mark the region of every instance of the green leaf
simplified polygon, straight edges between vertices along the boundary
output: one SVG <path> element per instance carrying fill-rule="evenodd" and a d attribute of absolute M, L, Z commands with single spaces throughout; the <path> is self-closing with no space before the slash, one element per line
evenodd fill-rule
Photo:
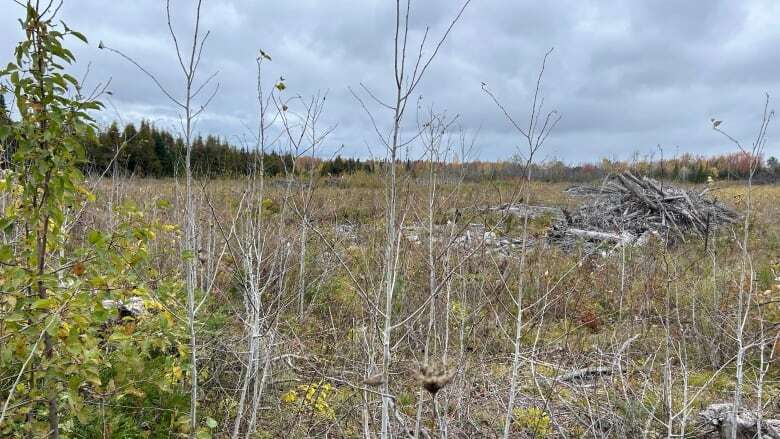
<path fill-rule="evenodd" d="M 24 321 L 28 319 L 27 318 L 24 314 L 17 312 L 18 313 L 13 313 L 8 315 L 4 317 L 4 321 L 7 323 Z"/>
<path fill-rule="evenodd" d="M 207 417 L 206 420 L 206 425 L 211 429 L 212 429 L 216 428 L 218 424 L 217 421 L 210 417 Z"/>
<path fill-rule="evenodd" d="M 97 245 L 98 243 L 102 242 L 103 238 L 100 232 L 96 230 L 92 230 L 88 233 L 87 238 L 89 243 L 93 245 Z"/>
<path fill-rule="evenodd" d="M 13 256 L 13 250 L 11 246 L 7 245 L 1 245 L 0 248 L 0 262 L 6 262 L 10 260 Z"/>
<path fill-rule="evenodd" d="M 7 217 L 0 218 L 0 231 L 6 233 L 10 233 L 15 221 L 15 217 L 9 216 Z"/>
<path fill-rule="evenodd" d="M 101 324 L 108 320 L 109 315 L 108 311 L 101 307 L 97 307 L 93 312 L 93 318 L 95 322 Z"/>
<path fill-rule="evenodd" d="M 60 326 L 61 319 L 60 319 L 59 315 L 55 313 L 49 316 L 46 320 L 46 331 L 48 335 L 53 337 L 57 335 L 57 332 Z"/>
<path fill-rule="evenodd" d="M 65 340 L 65 348 L 67 352 L 73 355 L 80 355 L 83 350 L 83 346 L 81 342 L 76 333 L 72 331 Z"/>
<path fill-rule="evenodd" d="M 76 374 L 72 375 L 68 378 L 68 388 L 74 391 L 78 390 L 81 384 L 81 378 L 79 375 Z"/>
<path fill-rule="evenodd" d="M 88 43 L 88 41 L 86 37 L 81 33 L 76 31 L 71 31 L 71 34 L 80 40 L 85 43 Z"/>
<path fill-rule="evenodd" d="M 39 299 L 34 302 L 33 303 L 32 308 L 37 310 L 44 309 L 50 309 L 55 302 L 52 298 L 46 298 L 44 299 Z"/>

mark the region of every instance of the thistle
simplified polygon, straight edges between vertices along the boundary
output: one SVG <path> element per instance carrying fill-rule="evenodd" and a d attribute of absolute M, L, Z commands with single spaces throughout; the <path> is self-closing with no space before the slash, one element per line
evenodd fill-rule
<path fill-rule="evenodd" d="M 452 380 L 455 375 L 456 371 L 448 369 L 446 364 L 443 363 L 435 366 L 428 364 L 422 364 L 417 374 L 417 378 L 423 388 L 428 391 L 434 398 L 438 391 L 447 386 Z"/>

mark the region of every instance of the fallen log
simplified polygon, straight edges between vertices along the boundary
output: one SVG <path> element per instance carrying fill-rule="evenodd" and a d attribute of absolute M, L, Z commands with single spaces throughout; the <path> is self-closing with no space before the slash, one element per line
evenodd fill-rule
<path fill-rule="evenodd" d="M 561 209 L 556 207 L 539 206 L 520 203 L 512 204 L 507 203 L 494 207 L 481 208 L 480 212 L 498 212 L 522 218 L 527 215 L 529 219 L 533 219 L 548 215 L 554 218 L 562 218 L 563 214 Z"/>
<path fill-rule="evenodd" d="M 626 245 L 630 244 L 636 240 L 635 236 L 627 232 L 620 234 L 608 233 L 588 230 L 576 229 L 572 228 L 565 231 L 565 233 L 579 238 L 590 240 L 615 242 L 622 245 Z"/>
<path fill-rule="evenodd" d="M 559 376 L 555 379 L 562 382 L 590 380 L 600 376 L 611 375 L 614 370 L 610 367 L 595 367 L 591 368 L 587 368 L 576 370 Z"/>

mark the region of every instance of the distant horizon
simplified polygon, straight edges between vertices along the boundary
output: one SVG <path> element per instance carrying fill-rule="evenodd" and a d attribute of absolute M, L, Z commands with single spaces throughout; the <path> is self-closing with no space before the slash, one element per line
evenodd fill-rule
<path fill-rule="evenodd" d="M 647 161 L 657 162 L 682 158 L 687 155 L 697 159 L 711 159 L 741 153 L 736 147 L 732 150 L 719 153 L 699 153 L 679 151 L 669 151 L 665 149 L 660 152 L 657 146 L 652 153 L 641 154 L 636 152 L 628 154 L 627 158 L 602 156 L 588 161 L 568 161 L 564 158 L 551 156 L 540 155 L 533 161 L 540 164 L 559 161 L 569 167 L 598 164 L 605 160 L 627 163 Z M 382 161 L 382 157 L 355 156 L 339 151 L 339 147 L 333 146 L 329 148 L 327 146 L 322 149 L 328 152 L 316 155 L 305 155 L 301 156 L 324 160 L 328 160 L 340 156 L 346 159 Z M 173 130 L 169 130 L 147 119 L 142 119 L 138 121 L 127 121 L 124 125 L 119 121 L 112 121 L 104 125 L 102 129 L 109 127 L 112 123 L 116 123 L 120 129 L 129 124 L 138 125 L 142 122 L 149 122 L 153 127 L 165 130 L 172 134 L 177 134 Z M 488 160 L 476 158 L 467 161 L 464 163 L 514 163 L 512 155 L 507 157 Z M 226 142 L 235 148 L 241 149 L 241 145 L 231 141 L 232 139 L 210 133 L 195 132 L 196 137 L 206 138 L 212 136 Z M 762 155 L 764 162 L 773 157 L 780 159 L 780 155 L 771 154 L 766 150 Z M 271 147 L 267 152 L 282 154 L 288 153 L 282 148 Z M 409 157 L 409 160 L 418 161 L 425 161 L 425 159 Z M 406 161 L 408 157 L 404 155 L 399 161 Z"/>

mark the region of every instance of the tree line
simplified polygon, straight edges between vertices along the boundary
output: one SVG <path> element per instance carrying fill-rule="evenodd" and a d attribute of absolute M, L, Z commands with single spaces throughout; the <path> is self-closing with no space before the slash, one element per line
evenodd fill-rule
<path fill-rule="evenodd" d="M 130 122 L 121 129 L 116 122 L 99 131 L 96 136 L 86 142 L 88 161 L 86 170 L 91 173 L 100 172 L 114 165 L 120 173 L 137 176 L 162 178 L 181 175 L 184 165 L 185 146 L 181 138 L 166 130 L 157 127 L 147 121 L 142 120 L 138 126 Z M 243 148 L 236 148 L 221 138 L 211 135 L 197 137 L 193 140 L 192 155 L 192 168 L 196 175 L 204 177 L 231 176 L 245 175 L 258 169 L 261 162 L 259 153 Z M 264 156 L 262 162 L 266 175 L 272 176 L 284 173 L 285 169 L 292 169 L 293 157 L 289 154 L 281 154 L 272 151 Z"/>
<path fill-rule="evenodd" d="M 552 160 L 531 165 L 531 171 L 535 180 L 549 182 L 587 182 L 602 179 L 610 174 L 628 171 L 641 175 L 663 180 L 693 183 L 703 183 L 713 180 L 746 180 L 750 174 L 750 167 L 753 159 L 748 152 L 708 156 L 695 156 L 691 154 L 683 154 L 675 158 L 660 160 L 639 160 L 625 161 L 604 159 L 598 163 L 567 164 L 559 160 Z M 481 162 L 475 161 L 456 166 L 456 171 L 462 173 L 468 181 L 490 180 L 522 177 L 525 173 L 525 166 L 517 161 L 497 162 Z M 775 157 L 764 158 L 759 156 L 754 182 L 761 183 L 770 183 L 780 181 L 780 161 Z"/>
<path fill-rule="evenodd" d="M 160 178 L 178 176 L 183 169 L 184 143 L 180 137 L 143 119 L 139 124 L 129 123 L 122 128 L 115 122 L 98 131 L 96 135 L 85 141 L 87 160 L 82 166 L 86 173 L 100 173 L 115 165 L 120 174 Z M 703 184 L 709 180 L 741 180 L 747 178 L 750 171 L 751 157 L 745 151 L 729 154 L 710 156 L 699 156 L 684 154 L 674 158 L 662 160 L 649 159 L 626 161 L 604 159 L 596 163 L 568 164 L 556 159 L 532 165 L 535 178 L 541 181 L 554 182 L 568 181 L 577 182 L 593 181 L 615 172 L 630 171 L 660 179 Z M 197 136 L 192 143 L 192 169 L 199 177 L 227 177 L 245 175 L 258 170 L 261 159 L 259 152 L 236 146 L 217 136 Z M 306 156 L 296 157 L 291 154 L 272 151 L 261 157 L 266 176 L 286 175 L 292 172 L 307 173 L 313 170 L 322 176 L 352 175 L 359 172 L 372 174 L 380 163 L 376 161 L 336 156 L 327 160 Z M 512 178 L 524 175 L 524 165 L 515 160 L 500 162 L 439 163 L 441 174 L 450 176 L 463 175 L 467 180 L 476 181 Z M 780 161 L 774 156 L 761 161 L 754 180 L 758 182 L 774 182 L 780 180 Z M 430 166 L 426 160 L 407 160 L 398 163 L 408 175 L 425 174 Z M 7 110 L 4 96 L 0 95 L 0 125 L 14 123 Z M 13 148 L 7 148 L 6 155 L 13 153 Z"/>
<path fill-rule="evenodd" d="M 184 144 L 182 139 L 169 131 L 157 127 L 147 121 L 141 121 L 137 128 L 132 122 L 120 129 L 115 122 L 102 130 L 86 144 L 89 161 L 88 166 L 92 172 L 106 169 L 112 165 L 112 160 L 116 155 L 116 164 L 122 172 L 145 177 L 173 177 L 183 170 Z M 196 175 L 203 177 L 225 177 L 245 175 L 258 170 L 261 162 L 266 176 L 285 175 L 292 172 L 307 172 L 318 166 L 321 175 L 338 175 L 360 171 L 372 171 L 372 166 L 357 159 L 344 159 L 338 156 L 330 160 L 321 160 L 308 157 L 296 157 L 290 153 L 282 153 L 275 151 L 265 153 L 261 158 L 261 152 L 242 147 L 238 147 L 217 136 L 197 136 L 193 141 L 192 150 L 192 168 Z"/>
<path fill-rule="evenodd" d="M 181 175 L 184 165 L 185 146 L 181 137 L 165 129 L 160 128 L 143 119 L 139 124 L 129 123 L 122 127 L 115 122 L 97 131 L 83 142 L 86 150 L 86 158 L 81 169 L 88 174 L 99 174 L 108 169 L 126 175 L 145 177 L 163 178 Z M 374 172 L 374 163 L 353 158 L 343 158 L 339 155 L 326 160 L 310 157 L 296 157 L 290 153 L 273 151 L 265 153 L 261 158 L 261 152 L 242 147 L 238 147 L 217 136 L 197 136 L 193 141 L 191 158 L 193 172 L 200 177 L 226 177 L 246 175 L 258 171 L 261 162 L 266 176 L 286 175 L 292 172 L 308 172 L 313 170 L 321 175 L 339 176 L 343 174 L 352 174 L 360 171 L 370 173 Z M 0 126 L 8 126 L 18 123 L 11 119 L 4 96 L 0 93 Z M 6 145 L 3 163 L 10 163 L 15 149 L 12 145 Z"/>

